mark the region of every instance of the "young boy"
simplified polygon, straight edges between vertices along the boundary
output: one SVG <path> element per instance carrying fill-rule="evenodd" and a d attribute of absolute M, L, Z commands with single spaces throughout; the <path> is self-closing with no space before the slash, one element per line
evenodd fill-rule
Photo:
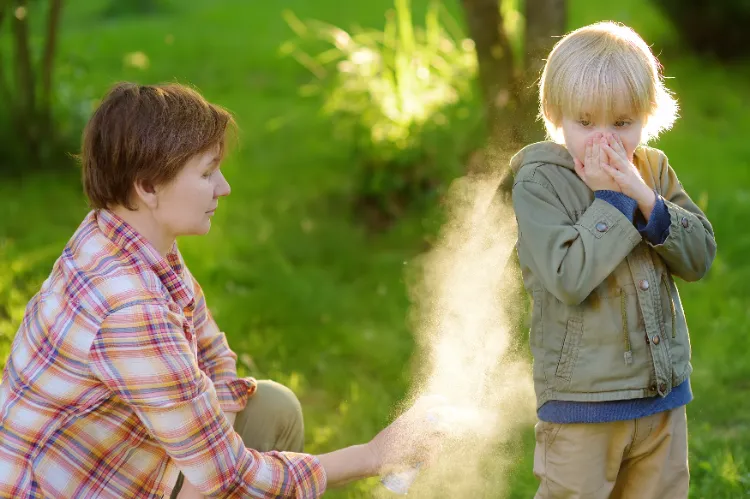
<path fill-rule="evenodd" d="M 534 472 L 540 481 L 537 498 L 686 498 L 689 484 L 685 406 L 692 398 L 689 377 L 691 372 L 688 327 L 673 276 L 694 282 L 707 274 L 716 252 L 713 230 L 705 216 L 684 191 L 663 152 L 642 145 L 672 125 L 678 106 L 662 83 L 658 63 L 645 42 L 633 30 L 610 22 L 586 26 L 563 37 L 550 53 L 540 83 L 540 110 L 552 141 L 528 145 L 510 161 L 514 173 L 513 202 L 519 228 L 518 253 L 526 289 L 533 299 L 530 337 L 538 412 Z"/>

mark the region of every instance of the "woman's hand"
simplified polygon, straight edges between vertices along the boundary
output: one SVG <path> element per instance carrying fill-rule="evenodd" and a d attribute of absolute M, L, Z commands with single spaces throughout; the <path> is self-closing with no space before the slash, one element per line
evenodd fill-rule
<path fill-rule="evenodd" d="M 416 403 L 392 423 L 375 436 L 367 445 L 371 453 L 376 472 L 381 473 L 398 466 L 411 465 L 421 462 L 429 463 L 442 447 L 444 432 L 435 416 L 434 410 L 445 404 L 445 398 L 432 396 L 419 398 Z"/>
<path fill-rule="evenodd" d="M 606 142 L 602 134 L 596 134 L 587 140 L 585 151 L 584 163 L 574 158 L 576 173 L 592 191 L 603 190 L 611 190 L 620 192 L 621 190 L 618 184 L 606 168 L 608 159 L 604 150 L 602 149 Z"/>
<path fill-rule="evenodd" d="M 605 141 L 601 145 L 601 150 L 607 155 L 608 160 L 603 166 L 604 170 L 612 177 L 624 194 L 634 199 L 637 203 L 646 220 L 649 219 L 656 202 L 656 194 L 645 182 L 636 167 L 628 158 L 621 140 L 616 134 L 606 134 Z"/>

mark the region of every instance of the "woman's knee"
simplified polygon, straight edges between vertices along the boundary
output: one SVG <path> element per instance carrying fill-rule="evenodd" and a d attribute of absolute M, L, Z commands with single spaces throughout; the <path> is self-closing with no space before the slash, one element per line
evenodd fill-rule
<path fill-rule="evenodd" d="M 265 411 L 274 414 L 277 418 L 291 423 L 297 421 L 302 422 L 302 410 L 300 402 L 294 392 L 284 385 L 271 380 L 259 380 L 257 390 L 253 397 L 263 404 Z"/>
<path fill-rule="evenodd" d="M 295 394 L 287 387 L 279 383 L 268 380 L 260 380 L 256 391 L 250 399 L 246 408 L 239 414 L 235 423 L 235 428 L 241 435 L 246 446 L 261 451 L 278 450 L 302 452 L 304 445 L 304 425 L 301 405 Z"/>

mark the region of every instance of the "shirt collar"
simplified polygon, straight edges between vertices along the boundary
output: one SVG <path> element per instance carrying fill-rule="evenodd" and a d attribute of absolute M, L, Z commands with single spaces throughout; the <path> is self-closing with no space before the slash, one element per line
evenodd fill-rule
<path fill-rule="evenodd" d="M 165 258 L 142 236 L 130 225 L 113 212 L 105 209 L 99 209 L 94 214 L 98 227 L 103 234 L 129 256 L 138 260 L 154 271 L 168 291 L 174 301 L 184 308 L 188 306 L 193 300 L 192 290 L 183 281 L 183 274 L 184 264 L 175 242 Z"/>

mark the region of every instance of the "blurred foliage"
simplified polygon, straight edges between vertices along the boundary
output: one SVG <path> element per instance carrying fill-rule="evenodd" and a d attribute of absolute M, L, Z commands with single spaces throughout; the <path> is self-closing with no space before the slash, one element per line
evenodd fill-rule
<path fill-rule="evenodd" d="M 63 8 L 63 0 L 36 1 L 29 3 L 24 0 L 0 3 L 0 111 L 0 172 L 6 175 L 18 175 L 45 168 L 54 168 L 72 163 L 65 154 L 73 150 L 85 118 L 90 112 L 90 108 L 81 97 L 81 91 L 86 86 L 77 81 L 83 74 L 76 70 L 73 58 L 61 66 L 56 64 L 59 39 L 59 26 Z M 6 49 L 13 57 L 5 57 Z"/>
<path fill-rule="evenodd" d="M 21 255 L 15 254 L 11 245 L 7 240 L 0 240 L 0 259 L 4 271 L 0 273 L 0 370 L 4 366 L 5 360 L 10 351 L 10 345 L 15 332 L 23 317 L 28 300 L 38 291 L 37 273 L 41 263 L 47 263 L 50 257 L 60 250 L 52 247 L 52 252 L 47 249 L 41 249 Z"/>
<path fill-rule="evenodd" d="M 512 59 L 514 63 L 514 70 L 519 73 L 526 71 L 525 64 L 525 57 L 524 53 L 526 46 L 526 20 L 522 11 L 524 7 L 524 0 L 500 0 L 500 10 L 503 23 L 503 29 L 509 41 L 512 52 Z"/>
<path fill-rule="evenodd" d="M 375 221 L 392 221 L 415 199 L 432 190 L 446 177 L 440 168 L 455 165 L 468 150 L 468 138 L 477 126 L 467 122 L 476 67 L 476 56 L 473 42 L 463 37 L 455 22 L 439 2 L 433 1 L 427 9 L 424 28 L 413 25 L 410 0 L 395 0 L 395 10 L 387 12 L 384 30 L 355 29 L 350 32 L 319 21 L 301 21 L 288 9 L 283 16 L 298 38 L 282 45 L 281 52 L 294 57 L 314 74 L 317 80 L 302 87 L 302 94 L 323 96 L 322 114 L 333 123 L 335 136 L 352 149 L 358 168 L 357 205 L 367 211 L 372 209 Z M 311 54 L 322 42 L 329 47 Z"/>
<path fill-rule="evenodd" d="M 750 57 L 750 1 L 744 0 L 655 0 L 654 2 L 672 22 L 677 30 L 681 39 L 694 51 L 700 54 L 712 56 L 722 60 L 729 60 Z"/>
<path fill-rule="evenodd" d="M 106 17 L 115 17 L 133 16 L 148 15 L 166 12 L 170 6 L 168 0 L 111 0 L 109 4 L 102 13 Z"/>

